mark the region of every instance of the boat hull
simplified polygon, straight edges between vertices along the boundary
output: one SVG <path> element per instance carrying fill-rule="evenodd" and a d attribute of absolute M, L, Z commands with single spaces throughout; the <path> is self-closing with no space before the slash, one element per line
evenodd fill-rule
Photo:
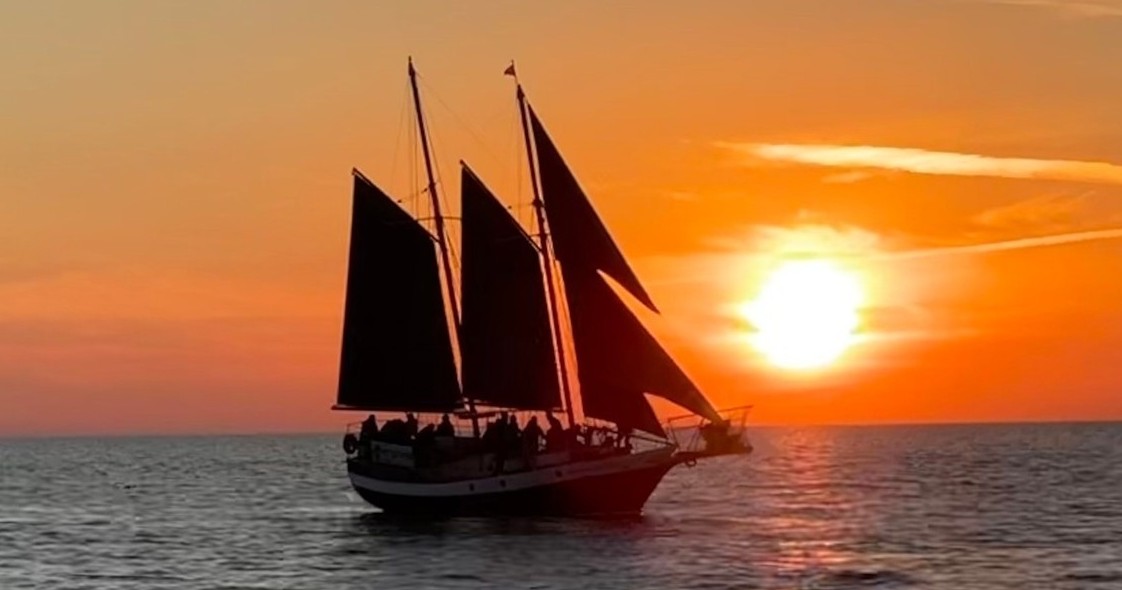
<path fill-rule="evenodd" d="M 364 500 L 388 513 L 420 515 L 539 515 L 546 516 L 623 515 L 638 514 L 667 471 L 678 462 L 671 449 L 666 449 L 544 468 L 471 480 L 441 483 L 427 483 L 388 481 L 350 470 L 350 479 L 356 491 Z"/>

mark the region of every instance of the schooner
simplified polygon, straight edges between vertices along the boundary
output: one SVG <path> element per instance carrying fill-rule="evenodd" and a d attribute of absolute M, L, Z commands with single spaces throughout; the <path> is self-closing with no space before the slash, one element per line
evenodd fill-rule
<path fill-rule="evenodd" d="M 466 163 L 461 162 L 461 232 L 458 292 L 415 72 L 410 59 L 408 71 L 433 212 L 433 234 L 356 168 L 353 172 L 353 203 L 336 410 L 368 412 L 455 416 L 465 427 L 455 431 L 385 423 L 379 433 L 372 416 L 359 432 L 348 431 L 344 440 L 349 479 L 362 498 L 386 511 L 432 514 L 517 514 L 552 515 L 638 513 L 669 468 L 705 457 L 750 452 L 743 438 L 743 408 L 738 425 L 717 410 L 610 287 L 608 278 L 652 312 L 658 310 L 617 246 L 518 83 L 516 95 L 528 159 L 536 225 L 532 234 L 524 229 Z M 506 412 L 548 416 L 552 426 L 543 446 L 538 439 L 513 445 L 494 432 L 508 432 Z M 664 428 L 645 395 L 657 395 L 688 410 L 697 419 L 692 429 Z M 573 403 L 578 394 L 582 417 Z M 566 425 L 551 415 L 564 414 Z M 480 422 L 491 420 L 484 433 Z"/>

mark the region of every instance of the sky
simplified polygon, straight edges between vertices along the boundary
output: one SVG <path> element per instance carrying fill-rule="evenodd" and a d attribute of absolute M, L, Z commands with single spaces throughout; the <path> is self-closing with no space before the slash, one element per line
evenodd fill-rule
<path fill-rule="evenodd" d="M 718 407 L 753 403 L 760 424 L 939 422 L 1122 419 L 1122 67 L 1122 2 L 1115 0 L 733 0 L 529 3 L 512 1 L 383 3 L 334 1 L 0 2 L 0 435 L 334 431 L 356 416 L 333 413 L 353 166 L 411 205 L 419 204 L 416 143 L 409 127 L 406 58 L 416 61 L 446 198 L 454 214 L 458 159 L 466 160 L 524 222 L 529 220 L 529 190 L 511 79 L 501 73 L 513 58 L 532 103 L 663 314 L 637 313 Z M 770 269 L 787 257 L 828 256 L 859 276 L 865 292 L 856 342 L 834 364 L 811 371 L 783 371 L 744 342 L 744 323 L 732 310 L 758 293 Z"/>

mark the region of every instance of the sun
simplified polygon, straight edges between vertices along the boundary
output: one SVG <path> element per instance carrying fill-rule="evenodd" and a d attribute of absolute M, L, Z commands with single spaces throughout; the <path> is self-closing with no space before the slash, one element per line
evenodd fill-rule
<path fill-rule="evenodd" d="M 791 369 L 812 369 L 826 366 L 838 359 L 855 341 L 860 322 L 859 310 L 864 299 L 862 285 L 855 274 L 845 270 L 832 261 L 816 259 L 785 262 L 768 276 L 756 298 L 741 307 L 741 312 L 755 330 L 751 338 L 752 344 L 775 366 Z"/>

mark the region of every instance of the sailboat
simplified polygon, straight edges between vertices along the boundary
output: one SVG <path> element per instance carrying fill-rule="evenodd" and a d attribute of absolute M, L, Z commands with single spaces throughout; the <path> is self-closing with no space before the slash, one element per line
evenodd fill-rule
<path fill-rule="evenodd" d="M 554 515 L 634 514 L 639 512 L 669 469 L 710 457 L 751 452 L 744 435 L 744 407 L 719 412 L 608 284 L 609 279 L 651 312 L 657 309 L 571 171 L 518 82 L 516 93 L 534 197 L 536 232 L 527 232 L 466 163 L 461 162 L 461 243 L 458 291 L 415 71 L 411 58 L 408 71 L 433 212 L 433 233 L 357 169 L 353 171 L 353 205 L 336 410 L 369 412 L 366 421 L 350 425 L 344 439 L 349 480 L 360 497 L 384 511 L 415 514 L 509 514 Z M 661 423 L 645 395 L 661 397 L 689 411 L 687 426 Z M 549 431 L 528 424 L 523 432 L 507 413 L 548 420 Z M 376 415 L 408 413 L 408 419 L 377 420 Z M 441 421 L 421 428 L 419 417 Z"/>

